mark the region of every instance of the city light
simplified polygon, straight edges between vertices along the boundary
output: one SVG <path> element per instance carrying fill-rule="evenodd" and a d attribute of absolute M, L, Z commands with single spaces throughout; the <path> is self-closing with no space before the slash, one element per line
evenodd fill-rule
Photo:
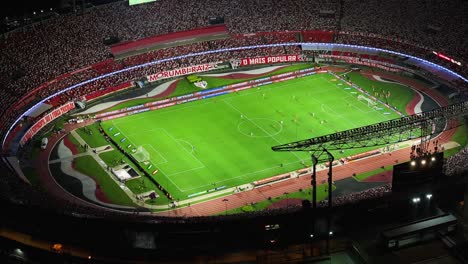
<path fill-rule="evenodd" d="M 416 164 L 416 163 L 413 159 L 410 164 L 412 165 L 410 166 L 415 166 Z"/>
<path fill-rule="evenodd" d="M 412 199 L 412 201 L 415 205 L 416 204 L 420 202 L 420 198 L 418 197 L 416 197 Z"/>
<path fill-rule="evenodd" d="M 432 194 L 426 194 L 426 197 L 429 201 L 432 197 Z"/>
<path fill-rule="evenodd" d="M 439 57 L 440 58 L 444 59 L 445 60 L 449 61 L 460 66 L 462 65 L 461 62 L 455 60 L 439 52 L 433 51 L 432 53 Z"/>
<path fill-rule="evenodd" d="M 312 234 L 310 234 L 310 238 L 313 238 L 315 236 Z"/>
<path fill-rule="evenodd" d="M 431 161 L 435 161 L 437 159 L 435 157 L 431 157 Z"/>
<path fill-rule="evenodd" d="M 329 231 L 329 235 L 332 236 L 333 235 L 333 231 Z"/>
<path fill-rule="evenodd" d="M 424 165 L 426 164 L 426 160 L 424 158 L 422 161 L 421 159 L 421 164 Z"/>

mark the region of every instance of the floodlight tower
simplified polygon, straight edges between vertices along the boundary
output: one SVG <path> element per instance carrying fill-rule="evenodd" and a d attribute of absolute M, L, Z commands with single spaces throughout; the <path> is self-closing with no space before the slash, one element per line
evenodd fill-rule
<path fill-rule="evenodd" d="M 288 143 L 272 147 L 272 151 L 305 151 L 310 152 L 313 166 L 312 169 L 312 180 L 311 178 L 313 207 L 315 210 L 317 206 L 316 195 L 316 167 L 319 162 L 329 161 L 328 182 L 328 217 L 330 216 L 332 205 L 332 171 L 334 156 L 328 151 L 379 146 L 383 146 L 420 138 L 423 151 L 427 151 L 428 143 L 432 136 L 457 127 L 463 124 L 461 117 L 468 115 L 468 101 L 466 101 L 410 116 L 406 116 L 396 119 L 326 135 Z M 328 231 L 330 232 L 330 218 L 328 218 Z M 321 158 L 324 153 L 328 157 L 325 159 Z M 327 251 L 329 237 L 332 233 L 327 238 Z"/>
<path fill-rule="evenodd" d="M 318 163 L 318 161 L 317 157 L 313 154 L 311 155 L 312 163 L 312 174 L 311 178 L 312 194 L 312 202 L 313 208 L 315 211 L 317 204 L 317 198 L 316 185 L 317 187 L 316 178 L 316 167 Z"/>

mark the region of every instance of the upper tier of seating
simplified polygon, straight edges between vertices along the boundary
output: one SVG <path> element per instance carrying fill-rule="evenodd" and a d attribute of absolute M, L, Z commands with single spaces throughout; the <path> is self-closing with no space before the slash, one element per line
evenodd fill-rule
<path fill-rule="evenodd" d="M 58 16 L 7 34 L 0 41 L 0 95 L 1 101 L 0 114 L 5 118 L 11 118 L 6 109 L 29 92 L 47 82 L 65 74 L 105 60 L 102 68 L 85 70 L 71 76 L 67 76 L 37 92 L 36 96 L 42 98 L 64 88 L 104 73 L 156 59 L 205 50 L 248 45 L 296 41 L 302 38 L 293 33 L 277 35 L 250 36 L 238 35 L 243 33 L 309 30 L 334 30 L 334 42 L 375 46 L 405 52 L 426 58 L 450 67 L 466 76 L 466 67 L 460 67 L 436 58 L 430 51 L 435 50 L 451 56 L 464 63 L 467 59 L 467 35 L 459 31 L 460 25 L 464 20 L 463 12 L 468 4 L 464 1 L 412 1 L 390 0 L 386 1 L 356 0 L 286 1 L 248 0 L 242 1 L 218 0 L 191 1 L 187 0 L 163 0 L 152 3 L 130 7 L 125 1 L 92 8 L 79 15 L 73 14 Z M 109 48 L 103 44 L 103 37 L 118 36 L 122 42 L 184 30 L 209 26 L 208 17 L 222 16 L 230 33 L 237 36 L 230 39 L 211 41 L 164 49 L 118 61 L 113 61 Z M 255 56 L 265 54 L 284 54 L 288 49 L 262 49 L 255 51 L 243 51 L 196 57 L 176 62 L 170 62 L 108 78 L 89 84 L 79 91 L 73 91 L 63 96 L 62 100 L 70 99 L 107 86 L 139 77 L 163 69 L 206 61 L 245 56 Z"/>

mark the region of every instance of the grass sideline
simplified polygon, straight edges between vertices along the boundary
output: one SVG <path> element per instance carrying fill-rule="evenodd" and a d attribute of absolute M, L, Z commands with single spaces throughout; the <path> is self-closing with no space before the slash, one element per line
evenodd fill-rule
<path fill-rule="evenodd" d="M 201 78 L 209 83 L 206 89 L 237 83 L 249 80 L 253 80 L 256 79 L 294 71 L 313 67 L 313 64 L 303 63 L 299 63 L 281 68 L 270 73 L 260 75 L 256 77 L 240 79 L 226 78 L 221 78 L 204 76 Z M 146 103 L 165 99 L 171 97 L 178 96 L 200 91 L 202 89 L 190 83 L 184 78 L 180 78 L 175 91 L 170 95 L 166 97 L 157 99 L 153 98 L 143 98 L 125 101 L 110 108 L 105 110 L 106 112 L 120 109 Z M 158 83 L 159 86 L 162 83 Z"/>
<path fill-rule="evenodd" d="M 68 134 L 66 137 L 72 144 L 76 146 L 78 153 L 75 154 L 77 154 L 86 152 L 86 150 L 84 148 L 72 134 Z"/>
<path fill-rule="evenodd" d="M 100 134 L 99 129 L 99 124 L 95 123 L 92 124 L 88 126 L 79 128 L 75 130 L 82 139 L 92 148 L 101 147 L 99 146 L 109 145 L 109 141 L 108 143 L 105 138 Z M 91 131 L 91 134 L 90 134 L 85 131 Z"/>
<path fill-rule="evenodd" d="M 118 185 L 115 181 L 113 181 L 99 164 L 95 161 L 93 157 L 89 156 L 83 156 L 74 159 L 75 165 L 76 170 L 84 174 L 91 176 L 95 180 L 97 184 L 111 202 L 115 204 L 127 206 L 136 206 L 133 202 L 127 195 Z"/>
<path fill-rule="evenodd" d="M 151 191 L 155 191 L 159 196 L 154 202 L 148 203 L 154 205 L 163 205 L 168 204 L 169 200 L 155 185 L 152 181 L 145 176 L 143 172 L 139 171 L 139 169 L 135 166 L 133 162 L 120 152 L 114 148 L 114 150 L 105 152 L 99 154 L 100 158 L 108 165 L 112 167 L 117 165 L 122 160 L 129 165 L 136 171 L 141 175 L 141 177 L 129 180 L 124 183 L 134 194 L 139 194 Z"/>
<path fill-rule="evenodd" d="M 226 78 L 207 76 L 202 76 L 205 74 L 199 74 L 203 80 L 207 81 L 208 85 L 206 89 L 214 88 L 231 84 L 238 83 L 250 80 L 253 80 L 265 77 L 268 77 L 276 75 L 314 67 L 314 64 L 304 63 L 300 63 L 282 67 L 269 73 L 261 74 L 257 76 L 248 78 Z M 176 90 L 173 96 L 176 96 L 195 92 L 203 90 L 188 82 L 187 78 L 182 78 L 179 82 Z M 236 74 L 236 72 L 231 72 L 228 74 Z"/>
<path fill-rule="evenodd" d="M 125 148 L 129 144 L 136 146 L 143 145 L 151 154 L 152 167 L 160 170 L 154 177 L 177 199 L 186 199 L 188 195 L 223 186 L 231 187 L 304 167 L 309 160 L 308 153 L 275 153 L 270 150 L 271 146 L 360 126 L 397 118 L 396 114 L 386 109 L 378 111 L 357 100 L 355 90 L 338 81 L 328 74 L 319 74 L 282 83 L 276 83 L 257 89 L 251 89 L 240 92 L 127 117 L 101 124 L 106 131 L 113 127 L 112 134 L 121 133 L 113 138 Z M 362 148 L 355 153 L 366 151 Z M 351 155 L 350 150 L 345 155 Z"/>

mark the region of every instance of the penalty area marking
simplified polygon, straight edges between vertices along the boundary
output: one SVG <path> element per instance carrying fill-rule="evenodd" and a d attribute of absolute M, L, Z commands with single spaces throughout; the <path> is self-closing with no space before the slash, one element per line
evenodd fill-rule
<path fill-rule="evenodd" d="M 346 118 L 342 115 L 338 113 L 330 107 L 328 107 L 328 106 L 313 98 L 309 98 L 316 102 L 318 103 L 316 104 L 321 104 L 321 110 L 325 113 L 330 113 L 330 112 L 334 114 L 334 115 L 339 117 L 343 120 L 347 122 L 353 126 L 354 127 L 360 127 L 353 122 L 348 119 L 350 118 Z M 323 108 L 328 108 L 328 110 L 327 110 Z"/>
<path fill-rule="evenodd" d="M 190 153 L 193 153 L 195 151 L 195 147 L 189 142 L 185 140 L 181 139 L 177 139 L 177 141 L 187 144 L 190 148 L 191 149 Z"/>
<path fill-rule="evenodd" d="M 158 162 L 154 162 L 157 164 L 163 164 L 168 162 L 166 158 L 158 151 L 156 150 L 152 144 L 145 144 L 141 145 L 142 147 L 147 146 L 148 146 L 161 157 L 164 161 Z M 151 158 L 150 159 L 151 161 Z"/>
<path fill-rule="evenodd" d="M 180 192 L 186 192 L 186 190 L 182 189 L 172 180 L 170 176 L 172 176 L 180 174 L 191 171 L 196 170 L 202 169 L 206 167 L 204 163 L 200 161 L 197 157 L 193 155 L 193 153 L 188 150 L 165 129 L 163 128 L 155 128 L 148 130 L 140 131 L 136 133 L 129 134 L 133 136 L 137 136 L 142 133 L 146 132 L 155 131 L 161 131 L 165 134 L 184 150 L 191 156 L 199 163 L 199 166 L 190 168 L 182 171 L 177 171 L 173 173 L 170 174 L 158 165 L 164 164 L 168 164 L 172 163 L 169 161 L 163 156 L 150 144 L 145 144 L 143 145 L 148 145 L 162 157 L 167 162 L 162 162 L 156 163 L 156 167 L 163 173 L 166 179 L 172 183 L 172 185 L 176 187 L 179 191 Z M 126 134 L 122 133 L 120 128 L 113 122 L 112 122 L 115 127 L 124 135 Z M 130 142 L 132 141 L 128 134 L 126 136 Z M 155 163 L 154 161 L 151 162 Z M 161 181 L 164 182 L 164 180 Z"/>
<path fill-rule="evenodd" d="M 379 112 L 375 109 L 371 108 L 366 104 L 362 101 L 358 100 L 356 97 L 350 96 L 348 96 L 342 99 L 347 103 L 352 105 L 351 106 L 355 108 L 359 111 L 363 113 L 368 114 L 376 112 Z M 366 111 L 360 108 L 361 106 L 369 110 L 367 111 Z M 356 103 L 357 102 L 360 104 L 356 105 Z"/>

